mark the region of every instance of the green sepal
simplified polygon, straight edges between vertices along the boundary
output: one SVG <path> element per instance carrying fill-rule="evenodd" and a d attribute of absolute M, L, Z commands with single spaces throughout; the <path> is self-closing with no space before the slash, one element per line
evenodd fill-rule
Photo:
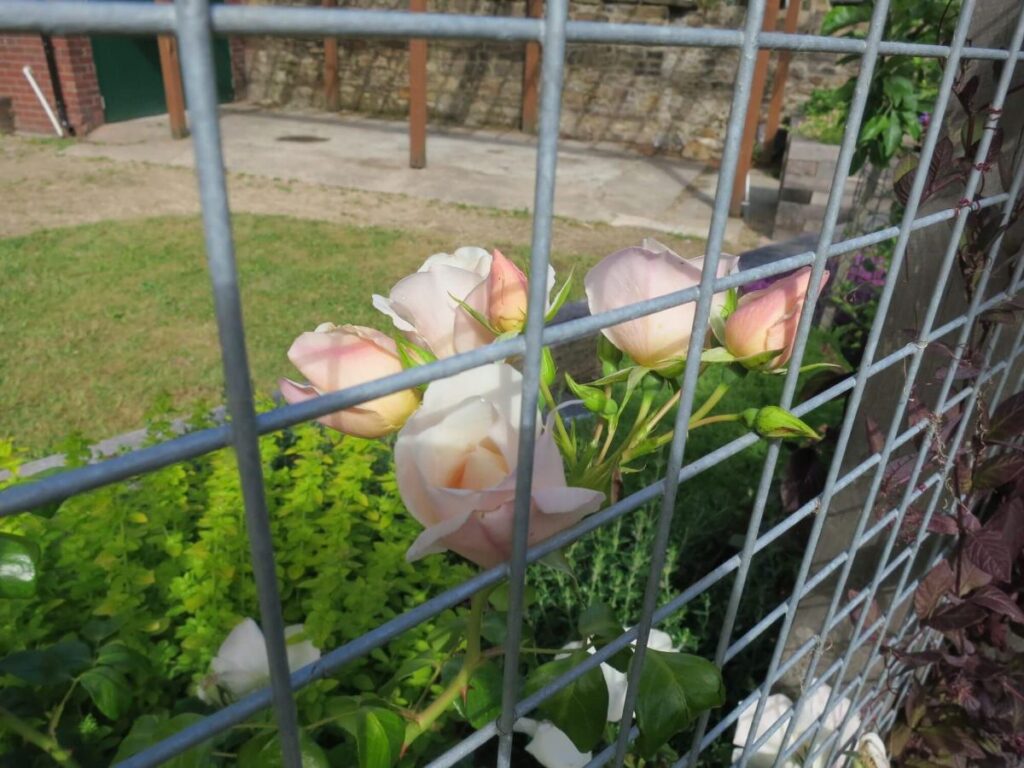
<path fill-rule="evenodd" d="M 549 387 L 554 383 L 557 377 L 557 368 L 552 354 L 549 347 L 542 347 L 540 377 L 542 385 Z"/>
<path fill-rule="evenodd" d="M 409 341 L 401 336 L 394 337 L 399 357 L 403 367 L 403 369 L 407 369 L 434 362 L 438 359 L 431 351 L 414 343 Z"/>
<path fill-rule="evenodd" d="M 728 318 L 735 310 L 738 305 L 738 290 L 735 288 L 730 288 L 724 294 L 725 300 L 718 313 L 712 313 L 709 319 L 709 324 L 713 334 L 720 344 L 725 344 L 725 325 Z"/>
<path fill-rule="evenodd" d="M 558 312 L 568 299 L 575 271 L 575 267 L 573 267 L 562 286 L 556 294 L 545 316 L 545 322 L 549 322 L 556 316 Z"/>
<path fill-rule="evenodd" d="M 465 302 L 449 292 L 449 297 L 473 319 L 489 332 L 495 336 L 499 336 L 503 333 L 491 324 L 488 318 Z"/>
<path fill-rule="evenodd" d="M 599 360 L 604 364 L 610 365 L 614 370 L 622 360 L 623 353 L 616 347 L 612 343 L 602 332 L 598 338 L 597 353 Z"/>
<path fill-rule="evenodd" d="M 630 377 L 636 366 L 630 366 L 625 368 L 619 369 L 596 380 L 590 383 L 591 386 L 602 386 L 609 385 L 625 381 Z"/>
<path fill-rule="evenodd" d="M 701 357 L 701 362 L 713 364 L 729 364 L 737 361 L 737 358 L 733 355 L 724 347 L 713 347 L 702 352 Z"/>

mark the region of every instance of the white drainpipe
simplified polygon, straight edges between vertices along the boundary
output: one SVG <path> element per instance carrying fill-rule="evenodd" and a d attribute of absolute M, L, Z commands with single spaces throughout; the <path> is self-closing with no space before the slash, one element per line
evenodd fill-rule
<path fill-rule="evenodd" d="M 43 93 L 34 77 L 30 66 L 26 65 L 22 70 L 23 73 L 30 85 L 51 123 L 56 133 L 59 137 L 63 137 L 64 133 L 61 126 Z"/>

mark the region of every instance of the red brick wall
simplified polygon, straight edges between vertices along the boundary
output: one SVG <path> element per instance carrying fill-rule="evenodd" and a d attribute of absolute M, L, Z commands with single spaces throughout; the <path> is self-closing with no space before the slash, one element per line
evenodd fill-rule
<path fill-rule="evenodd" d="M 0 95 L 12 98 L 16 129 L 23 132 L 53 134 L 53 128 L 22 72 L 23 66 L 28 65 L 56 115 L 56 108 L 41 39 L 38 35 L 0 35 Z M 83 135 L 103 123 L 103 109 L 89 40 L 85 37 L 54 37 L 53 41 L 57 65 L 69 120 L 78 135 Z"/>

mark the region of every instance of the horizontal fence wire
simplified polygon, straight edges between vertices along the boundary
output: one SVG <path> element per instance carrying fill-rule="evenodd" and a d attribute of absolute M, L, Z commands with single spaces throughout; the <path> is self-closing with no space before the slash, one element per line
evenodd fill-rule
<path fill-rule="evenodd" d="M 293 692 L 332 673 L 479 591 L 508 578 L 511 582 L 505 693 L 501 716 L 433 760 L 431 768 L 450 767 L 499 735 L 499 766 L 510 766 L 512 724 L 562 688 L 633 643 L 637 646 L 618 740 L 602 748 L 589 765 L 621 764 L 637 731 L 631 720 L 649 630 L 725 579 L 734 576 L 729 610 L 719 638 L 716 662 L 728 664 L 781 621 L 766 679 L 708 730 L 710 714 L 700 718 L 690 750 L 675 765 L 690 766 L 752 706 L 755 721 L 739 765 L 782 728 L 787 748 L 776 764 L 805 747 L 828 764 L 851 743 L 840 743 L 845 725 L 870 702 L 860 724 L 889 723 L 902 694 L 892 684 L 879 647 L 883 633 L 912 595 L 918 581 L 911 577 L 927 534 L 925 522 L 911 545 L 894 553 L 896 538 L 909 505 L 927 496 L 926 521 L 936 511 L 952 461 L 921 478 L 936 423 L 923 420 L 900 430 L 903 413 L 925 350 L 955 332 L 955 355 L 938 400 L 937 416 L 964 409 L 953 444 L 962 442 L 982 387 L 999 377 L 996 392 L 1002 394 L 1024 349 L 1023 327 L 1003 360 L 992 361 L 1001 328 L 988 340 L 979 377 L 952 395 L 954 373 L 978 316 L 1020 292 L 1023 262 L 1018 265 L 1007 289 L 984 297 L 1001 234 L 994 244 L 969 310 L 933 329 L 968 210 L 959 206 L 917 217 L 925 175 L 960 63 L 967 59 L 1018 62 L 1024 28 L 1024 10 L 1007 50 L 966 45 L 975 0 L 964 0 L 953 42 L 947 46 L 882 40 L 887 2 L 879 0 L 866 39 L 761 31 L 764 0 L 750 0 L 744 30 L 566 20 L 567 0 L 549 1 L 545 20 L 390 11 L 226 5 L 209 6 L 206 0 L 179 0 L 173 4 L 8 1 L 0 4 L 1 31 L 55 33 L 176 34 L 181 42 L 184 80 L 189 99 L 207 246 L 232 422 L 0 491 L 0 516 L 13 515 L 233 445 L 238 455 L 251 546 L 273 684 L 226 707 L 119 764 L 127 768 L 156 766 L 273 705 L 281 733 L 285 766 L 300 767 Z M 792 401 L 818 290 L 813 278 L 780 404 L 800 417 L 832 401 L 847 399 L 847 412 L 823 493 L 762 532 L 761 521 L 779 455 L 778 442 L 770 443 L 743 549 L 659 606 L 659 580 L 677 488 L 759 440 L 750 433 L 684 465 L 685 429 L 676 429 L 666 476 L 536 546 L 525 546 L 533 445 L 527 438 L 520 445 L 515 547 L 512 561 L 486 571 L 396 617 L 289 675 L 257 444 L 259 436 L 491 362 L 523 355 L 526 385 L 537 383 L 542 346 L 555 346 L 595 334 L 604 328 L 689 302 L 695 304 L 694 326 L 676 427 L 688 420 L 712 294 L 809 266 L 820 276 L 830 259 L 895 239 L 894 257 L 861 364 L 853 374 L 794 407 Z M 214 34 L 325 37 L 465 39 L 544 43 L 544 59 L 531 262 L 530 314 L 526 335 L 262 414 L 253 411 L 218 127 L 210 45 Z M 740 61 L 701 285 L 604 313 L 544 327 L 541 309 L 550 244 L 564 47 L 568 42 L 738 49 Z M 860 55 L 862 67 L 816 250 L 716 279 L 754 58 L 759 49 Z M 659 499 L 662 506 L 640 622 L 557 679 L 520 700 L 514 688 L 526 566 Z M 944 78 L 901 224 L 831 242 L 876 59 L 881 54 L 944 59 Z M 917 338 L 874 360 L 911 232 L 949 222 L 954 226 L 931 303 Z M 734 640 L 731 633 L 752 559 L 809 518 L 814 521 L 792 594 Z M 911 366 L 883 447 L 843 472 L 843 458 L 867 381 L 898 364 Z M 849 546 L 812 573 L 812 560 L 832 497 L 872 471 L 872 484 Z M 882 476 L 894 452 L 916 441 L 919 449 L 911 480 L 898 506 L 870 517 Z M 822 628 L 787 656 L 784 652 L 800 601 L 839 573 Z M 777 679 L 808 658 L 802 696 L 766 730 L 757 726 Z M 885 534 L 885 544 L 869 588 L 844 602 L 840 597 L 858 551 Z M 845 654 L 818 674 L 824 640 L 844 622 L 855 624 Z M 808 695 L 830 683 L 828 702 L 812 728 L 790 739 Z M 1004 222 L 1017 204 L 1024 164 L 1008 192 L 978 199 L 972 210 L 1001 206 Z M 865 626 L 874 595 L 895 576 L 894 596 L 882 617 Z M 841 727 L 819 740 L 821 724 L 848 696 L 852 703 Z M 538 392 L 524 385 L 523 435 L 532 435 Z M 1014 69 L 1003 67 L 995 102 L 1002 107 Z M 868 662 L 847 682 L 852 655 L 867 647 Z M 965 196 L 972 201 L 981 180 L 977 168 L 966 181 Z M 996 124 L 992 119 L 977 151 L 984 161 Z M 896 633 L 900 639 L 916 625 L 910 610 Z M 922 632 L 915 642 L 922 647 L 935 639 Z"/>
<path fill-rule="evenodd" d="M 543 35 L 541 20 L 435 13 L 424 15 L 400 11 L 225 5 L 211 7 L 212 30 L 217 34 L 304 37 L 331 37 L 467 39 L 513 42 L 541 42 Z M 176 33 L 174 10 L 166 5 L 144 5 L 132 2 L 87 3 L 82 0 L 57 0 L 43 4 L 30 0 L 8 0 L 0 5 L 0 28 L 12 32 L 41 32 L 55 34 L 96 33 L 135 35 Z M 676 47 L 741 48 L 743 37 L 738 30 L 707 27 L 696 28 L 609 22 L 569 21 L 566 25 L 566 42 Z M 862 55 L 868 47 L 864 40 L 805 34 L 763 32 L 757 33 L 758 47 L 765 49 Z M 880 54 L 943 58 L 950 54 L 950 46 L 882 40 L 877 47 Z M 1002 61 L 1024 57 L 1024 51 L 1014 54 L 1005 49 L 964 46 L 962 58 Z"/>
<path fill-rule="evenodd" d="M 22 512 L 143 473 L 152 472 L 174 463 L 195 458 L 230 445 L 230 427 L 219 426 L 194 432 L 87 466 L 65 470 L 50 476 L 0 491 L 0 517 Z M 283 406 L 256 416 L 259 434 L 267 434 L 387 395 L 493 362 L 523 354 L 526 343 L 520 338 L 506 340 L 362 384 L 322 395 L 299 404 Z M 593 334 L 604 328 L 697 300 L 698 289 L 691 288 L 658 297 L 652 300 L 545 327 L 543 337 L 545 346 L 556 347 Z M 808 251 L 772 263 L 716 279 L 713 284 L 716 292 L 739 287 L 810 265 L 814 262 L 814 252 Z M 899 234 L 899 227 L 889 227 L 835 244 L 829 248 L 828 255 L 832 258 L 893 239 Z M 949 208 L 917 219 L 910 229 L 916 231 L 954 219 L 958 209 Z M 965 315 L 940 327 L 929 339 L 935 341 L 967 323 Z M 1004 203 L 1009 195 L 1001 193 L 980 199 L 974 207 L 981 210 Z M 981 311 L 993 308 L 1012 296 L 1007 290 L 987 299 Z M 852 383 L 839 385 L 836 396 L 846 391 Z M 914 345 L 909 343 L 900 354 L 912 354 Z M 882 369 L 872 367 L 871 376 Z"/>

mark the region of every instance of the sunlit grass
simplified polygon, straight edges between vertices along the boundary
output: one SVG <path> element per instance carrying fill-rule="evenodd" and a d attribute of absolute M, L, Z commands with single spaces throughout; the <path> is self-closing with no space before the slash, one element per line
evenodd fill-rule
<path fill-rule="evenodd" d="M 115 221 L 41 232 L 0 241 L 0 323 L 5 335 L 0 351 L 0 376 L 3 386 L 0 433 L 37 456 L 49 452 L 68 432 L 79 431 L 96 440 L 140 427 L 146 410 L 165 392 L 184 414 L 198 402 L 221 403 L 222 372 L 201 228 L 197 218 L 172 216 L 130 221 Z M 385 318 L 371 308 L 371 293 L 386 293 L 394 282 L 417 268 L 426 256 L 460 245 L 433 233 L 354 227 L 292 218 L 242 214 L 234 220 L 249 355 L 256 392 L 270 393 L 282 375 L 293 375 L 284 353 L 297 334 L 325 321 L 389 327 Z M 598 255 L 556 252 L 553 259 L 563 278 L 574 263 L 578 280 Z M 528 248 L 495 241 L 478 245 L 500 248 L 524 265 L 528 257 Z"/>

